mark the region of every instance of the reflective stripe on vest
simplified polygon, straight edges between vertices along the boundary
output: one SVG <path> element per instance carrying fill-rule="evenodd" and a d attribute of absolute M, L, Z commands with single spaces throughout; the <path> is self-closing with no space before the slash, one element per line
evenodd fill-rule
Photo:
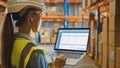
<path fill-rule="evenodd" d="M 40 50 L 45 55 L 45 51 L 40 46 L 33 46 L 34 44 L 33 45 L 25 46 L 28 45 L 32 41 L 23 38 L 17 38 L 15 40 L 13 48 L 12 55 L 11 55 L 11 62 L 14 67 L 19 68 L 19 67 L 21 68 L 19 65 L 22 65 L 23 66 L 23 68 L 26 68 L 26 66 L 30 58 L 30 57 L 32 54 L 33 51 L 35 51 L 35 50 Z M 24 53 L 23 51 L 28 51 L 28 52 L 26 52 L 25 54 L 23 54 Z M 22 55 L 25 55 L 25 56 L 22 56 Z M 21 64 L 21 61 L 22 61 L 22 64 Z M 24 58 L 23 60 L 22 58 Z M 22 59 L 22 60 L 21 59 Z M 24 62 L 23 61 L 24 61 Z"/>
<path fill-rule="evenodd" d="M 34 44 L 30 42 L 30 43 L 27 44 L 24 48 L 21 55 L 20 59 L 19 68 L 23 68 L 24 64 L 25 63 L 23 63 L 25 58 L 29 52 L 32 47 L 36 45 Z"/>
<path fill-rule="evenodd" d="M 24 68 L 26 68 L 26 66 L 29 60 L 31 55 L 32 55 L 33 51 L 37 50 L 38 52 L 38 50 L 42 53 L 43 53 L 44 56 L 46 56 L 46 53 L 44 49 L 39 46 L 35 46 L 33 47 L 32 47 L 25 59 L 24 62 Z"/>

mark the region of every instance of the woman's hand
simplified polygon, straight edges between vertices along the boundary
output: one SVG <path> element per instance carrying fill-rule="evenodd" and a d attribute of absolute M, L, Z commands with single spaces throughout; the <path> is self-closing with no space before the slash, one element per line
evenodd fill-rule
<path fill-rule="evenodd" d="M 61 55 L 59 56 L 58 57 L 54 59 L 53 57 L 52 59 L 52 63 L 54 66 L 54 68 L 63 68 L 65 64 L 66 58 L 63 54 L 59 54 Z"/>

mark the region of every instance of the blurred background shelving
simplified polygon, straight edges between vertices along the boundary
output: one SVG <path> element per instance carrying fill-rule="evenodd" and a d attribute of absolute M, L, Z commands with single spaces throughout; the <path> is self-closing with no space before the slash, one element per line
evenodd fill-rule
<path fill-rule="evenodd" d="M 70 28 L 71 27 L 81 27 L 80 24 L 81 24 L 82 16 L 80 16 L 81 12 L 80 12 L 82 9 L 81 5 L 82 1 L 83 0 L 45 0 L 46 8 L 47 11 L 46 12 L 45 16 L 42 16 L 43 23 L 42 26 L 43 30 L 46 28 L 50 30 L 46 31 L 47 34 L 48 31 L 48 33 L 50 32 L 49 38 L 44 36 L 44 35 L 42 35 L 43 37 L 41 38 L 47 38 L 45 39 L 47 40 L 43 40 L 47 42 L 40 42 L 43 43 L 50 43 L 54 44 L 55 42 L 56 37 L 58 28 L 64 28 L 66 23 L 68 24 L 66 25 Z M 88 20 L 89 17 L 87 16 L 86 15 L 85 20 Z M 43 33 L 40 34 L 45 34 L 45 32 Z M 49 40 L 48 42 L 47 39 Z"/>

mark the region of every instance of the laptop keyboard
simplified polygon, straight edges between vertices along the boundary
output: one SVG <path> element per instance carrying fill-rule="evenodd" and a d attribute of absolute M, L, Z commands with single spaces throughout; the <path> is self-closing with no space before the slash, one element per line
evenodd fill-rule
<path fill-rule="evenodd" d="M 78 59 L 85 53 L 76 53 L 64 52 L 52 52 L 49 56 L 55 57 L 53 56 L 60 56 L 58 55 L 63 54 L 68 58 L 74 58 Z"/>
<path fill-rule="evenodd" d="M 63 54 L 68 58 L 76 58 L 77 59 L 81 57 L 84 53 L 60 53 Z"/>

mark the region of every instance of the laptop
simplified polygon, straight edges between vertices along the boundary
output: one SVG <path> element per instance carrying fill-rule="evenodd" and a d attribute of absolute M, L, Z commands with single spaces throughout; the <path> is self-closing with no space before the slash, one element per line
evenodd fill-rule
<path fill-rule="evenodd" d="M 65 55 L 67 59 L 66 60 L 66 64 L 71 65 L 76 65 L 85 55 L 87 51 L 89 38 L 90 34 L 90 29 L 88 28 L 60 28 L 59 27 L 58 32 L 56 39 L 56 42 L 54 47 L 54 51 L 48 54 L 49 57 L 55 57 L 61 54 L 64 54 Z"/>

